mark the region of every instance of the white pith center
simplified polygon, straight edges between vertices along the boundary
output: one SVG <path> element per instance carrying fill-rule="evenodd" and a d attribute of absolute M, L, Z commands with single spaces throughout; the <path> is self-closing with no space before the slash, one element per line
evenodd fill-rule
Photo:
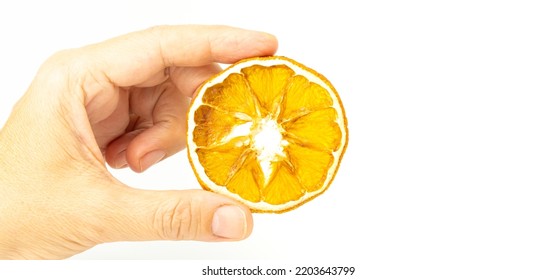
<path fill-rule="evenodd" d="M 257 157 L 264 175 L 267 183 L 272 172 L 272 163 L 277 161 L 285 157 L 284 150 L 286 143 L 283 139 L 280 126 L 277 122 L 270 117 L 267 117 L 257 122 L 254 128 L 251 146 L 256 151 Z"/>

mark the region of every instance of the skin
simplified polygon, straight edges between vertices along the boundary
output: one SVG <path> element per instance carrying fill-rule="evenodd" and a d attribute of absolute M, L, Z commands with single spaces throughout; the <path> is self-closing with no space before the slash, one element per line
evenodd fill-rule
<path fill-rule="evenodd" d="M 139 190 L 126 185 L 114 178 L 106 168 L 106 163 L 115 168 L 128 167 L 137 172 L 142 172 L 157 162 L 183 149 L 185 142 L 185 113 L 190 98 L 201 83 L 222 69 L 215 63 L 232 63 L 247 57 L 273 55 L 277 48 L 277 39 L 270 34 L 222 26 L 160 26 L 122 36 L 100 43 L 56 53 L 43 64 L 27 91 L 15 106 L 0 134 L 0 235 L 0 259 L 55 259 L 66 258 L 105 242 L 154 240 L 236 241 L 248 237 L 254 225 L 248 208 L 234 200 L 202 190 L 166 191 Z"/>

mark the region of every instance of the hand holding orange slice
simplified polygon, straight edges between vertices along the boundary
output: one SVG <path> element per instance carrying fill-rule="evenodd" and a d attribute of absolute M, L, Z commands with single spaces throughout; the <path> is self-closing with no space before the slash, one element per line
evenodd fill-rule
<path fill-rule="evenodd" d="M 187 146 L 189 159 L 198 180 L 204 189 L 229 196 L 242 202 L 256 212 L 268 212 L 279 213 L 293 209 L 323 193 L 330 185 L 337 171 L 348 142 L 347 120 L 339 95 L 327 79 L 315 71 L 289 58 L 277 56 L 246 59 L 238 62 L 204 83 L 197 91 L 188 111 L 187 122 Z"/>

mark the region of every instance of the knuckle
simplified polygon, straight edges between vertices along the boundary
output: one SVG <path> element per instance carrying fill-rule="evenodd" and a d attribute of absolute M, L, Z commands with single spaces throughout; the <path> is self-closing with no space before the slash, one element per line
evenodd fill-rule
<path fill-rule="evenodd" d="M 81 54 L 81 49 L 65 49 L 67 50 L 62 50 L 55 53 L 47 59 L 43 66 L 44 67 L 51 71 L 55 69 L 68 70 L 78 70 L 83 66 L 84 62 L 84 58 Z"/>
<path fill-rule="evenodd" d="M 89 69 L 89 62 L 83 54 L 81 49 L 65 49 L 57 52 L 50 56 L 41 66 L 35 80 L 44 85 L 59 87 L 57 86 L 69 86 L 65 89 L 69 91 L 76 89 L 73 87 Z"/>
<path fill-rule="evenodd" d="M 60 77 L 65 77 L 69 71 L 68 72 L 70 62 L 73 60 L 70 58 L 74 56 L 74 52 L 71 50 L 63 50 L 55 53 L 48 58 L 43 64 L 39 70 L 38 75 L 37 73 L 37 78 L 42 78 L 46 81 L 52 80 L 54 78 L 56 79 Z"/>
<path fill-rule="evenodd" d="M 175 200 L 169 201 L 161 205 L 155 215 L 154 222 L 154 226 L 161 239 L 166 240 L 182 240 L 197 239 L 201 233 L 199 209 L 195 205 L 196 203 L 192 201 L 186 201 L 182 199 L 177 199 Z"/>

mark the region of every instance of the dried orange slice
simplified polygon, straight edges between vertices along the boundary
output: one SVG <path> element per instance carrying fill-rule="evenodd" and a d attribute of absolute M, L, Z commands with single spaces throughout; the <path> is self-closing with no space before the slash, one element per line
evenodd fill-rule
<path fill-rule="evenodd" d="M 198 180 L 204 189 L 232 197 L 244 203 L 255 212 L 284 212 L 295 208 L 324 192 L 331 183 L 337 171 L 348 141 L 347 122 L 341 101 L 335 89 L 327 79 L 313 70 L 289 58 L 275 56 L 246 59 L 233 65 L 201 85 L 190 105 L 187 118 L 187 141 L 188 157 Z"/>

